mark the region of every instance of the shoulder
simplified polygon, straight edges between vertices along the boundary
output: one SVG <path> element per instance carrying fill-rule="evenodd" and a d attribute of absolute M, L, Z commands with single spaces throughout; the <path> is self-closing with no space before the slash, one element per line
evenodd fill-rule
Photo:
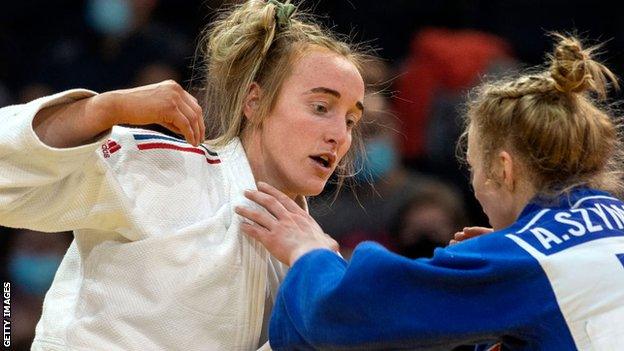
<path fill-rule="evenodd" d="M 620 200 L 605 193 L 589 189 L 582 191 L 580 195 L 563 201 L 561 205 L 541 208 L 528 214 L 514 226 L 507 236 L 528 252 L 537 257 L 545 257 L 584 245 L 596 240 L 624 236 L 624 205 Z"/>
<path fill-rule="evenodd" d="M 118 159 L 132 162 L 161 163 L 172 162 L 187 165 L 196 165 L 201 168 L 221 164 L 221 159 L 218 153 L 213 148 L 208 145 L 202 144 L 197 147 L 187 143 L 186 141 L 178 137 L 169 135 L 149 129 L 120 126 L 115 126 L 112 131 L 110 137 L 101 144 L 100 151 L 101 155 L 104 159 L 117 160 L 118 156 L 125 156 Z"/>
<path fill-rule="evenodd" d="M 161 222 L 168 218 L 171 223 L 178 222 L 182 212 L 187 213 L 187 217 L 196 220 L 215 213 L 225 203 L 232 202 L 238 197 L 242 198 L 242 190 L 255 187 L 255 183 L 242 146 L 238 139 L 222 147 L 215 147 L 208 143 L 195 147 L 187 143 L 181 138 L 142 128 L 133 128 L 116 126 L 98 151 L 112 174 L 127 195 L 133 199 L 137 213 L 141 213 L 148 217 L 157 214 Z M 175 205 L 176 211 L 170 210 Z"/>
<path fill-rule="evenodd" d="M 223 204 L 230 201 L 229 180 L 223 171 L 223 163 L 219 154 L 207 145 L 195 147 L 176 137 L 146 129 L 115 126 L 108 140 L 101 145 L 100 156 L 108 166 L 108 169 L 128 198 L 132 199 L 132 208 L 135 215 L 147 222 L 154 223 L 152 230 L 158 232 L 174 230 L 180 226 L 199 222 L 216 214 Z"/>
<path fill-rule="evenodd" d="M 206 145 L 195 147 L 176 137 L 146 129 L 115 126 L 112 131 L 110 137 L 101 144 L 97 152 L 111 174 L 129 194 L 136 197 L 140 194 L 148 194 L 145 196 L 163 196 L 177 199 L 177 194 L 204 196 L 211 194 L 218 197 L 215 192 L 222 193 L 227 182 L 222 167 L 222 161 L 219 154 Z"/>

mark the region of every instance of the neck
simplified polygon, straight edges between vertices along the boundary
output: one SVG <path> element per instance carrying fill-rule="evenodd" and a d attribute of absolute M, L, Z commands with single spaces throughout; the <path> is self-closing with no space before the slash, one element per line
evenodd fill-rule
<path fill-rule="evenodd" d="M 283 181 L 272 172 L 270 171 L 261 141 L 261 132 L 255 129 L 251 131 L 245 129 L 240 136 L 241 142 L 248 160 L 255 181 L 257 182 L 261 181 L 271 185 L 287 195 L 290 199 L 295 199 L 298 195 L 287 190 Z"/>
<path fill-rule="evenodd" d="M 513 208 L 515 215 L 516 220 L 524 209 L 528 204 L 532 200 L 536 194 L 534 187 L 530 183 L 526 182 L 519 182 L 516 191 L 514 195 Z"/>

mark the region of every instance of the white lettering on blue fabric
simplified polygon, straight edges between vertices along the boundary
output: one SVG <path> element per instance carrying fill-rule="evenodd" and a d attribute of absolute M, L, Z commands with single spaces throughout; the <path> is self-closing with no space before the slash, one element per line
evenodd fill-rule
<path fill-rule="evenodd" d="M 529 230 L 538 240 L 544 247 L 545 249 L 549 249 L 552 247 L 551 244 L 553 242 L 560 245 L 563 241 L 553 233 L 548 230 L 544 228 L 539 227 L 536 227 Z"/>
<path fill-rule="evenodd" d="M 557 222 L 575 227 L 576 229 L 569 228 L 567 232 L 571 235 L 576 236 L 582 236 L 586 233 L 586 229 L 579 222 L 569 219 L 571 216 L 571 214 L 564 212 L 557 212 L 554 217 Z"/>
<path fill-rule="evenodd" d="M 624 205 L 620 204 L 593 204 L 584 208 L 573 208 L 567 211 L 551 212 L 553 215 L 550 220 L 542 215 L 546 213 L 543 209 L 535 218 L 516 233 L 519 234 L 525 231 L 529 230 L 545 250 L 550 250 L 555 246 L 568 242 L 568 246 L 575 246 L 593 238 L 584 239 L 580 241 L 574 239 L 583 237 L 593 233 L 597 233 L 598 237 L 623 235 L 621 231 L 624 227 Z M 552 223 L 541 227 L 535 227 L 539 220 L 539 223 Z"/>
<path fill-rule="evenodd" d="M 619 209 L 616 205 L 610 205 L 608 208 L 605 204 L 600 204 L 601 207 L 609 213 L 619 229 L 624 229 L 624 211 L 623 209 Z"/>
<path fill-rule="evenodd" d="M 613 229 L 613 227 L 609 220 L 608 220 L 606 215 L 603 209 L 602 210 L 599 206 L 595 206 L 591 208 L 588 208 L 589 211 L 591 211 L 601 218 L 604 223 L 608 229 Z"/>
<path fill-rule="evenodd" d="M 580 213 L 585 225 L 585 226 L 589 232 L 597 232 L 603 230 L 603 227 L 600 225 L 595 225 L 592 223 L 588 213 L 587 209 L 583 208 L 579 209 L 573 209 L 569 211 L 575 213 L 581 212 Z"/>

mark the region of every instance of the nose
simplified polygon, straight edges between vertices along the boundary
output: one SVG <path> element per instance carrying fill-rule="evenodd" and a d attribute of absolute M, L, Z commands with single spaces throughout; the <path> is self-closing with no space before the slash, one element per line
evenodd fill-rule
<path fill-rule="evenodd" d="M 336 116 L 338 117 L 332 118 L 326 129 L 325 136 L 325 141 L 329 143 L 333 144 L 337 147 L 342 146 L 348 140 L 349 136 L 349 132 L 347 128 L 346 122 L 344 117 Z"/>

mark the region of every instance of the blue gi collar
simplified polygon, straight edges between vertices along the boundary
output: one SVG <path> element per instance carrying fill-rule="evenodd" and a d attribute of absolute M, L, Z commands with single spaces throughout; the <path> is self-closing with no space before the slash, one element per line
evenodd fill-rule
<path fill-rule="evenodd" d="M 553 198 L 537 195 L 528 203 L 520 214 L 514 226 L 522 224 L 535 215 L 535 214 L 543 209 L 547 208 L 555 210 L 560 209 L 566 209 L 571 207 L 581 200 L 585 199 L 590 200 L 593 198 L 615 197 L 614 196 L 605 191 L 590 188 L 585 186 L 575 188 L 555 198 Z"/>

